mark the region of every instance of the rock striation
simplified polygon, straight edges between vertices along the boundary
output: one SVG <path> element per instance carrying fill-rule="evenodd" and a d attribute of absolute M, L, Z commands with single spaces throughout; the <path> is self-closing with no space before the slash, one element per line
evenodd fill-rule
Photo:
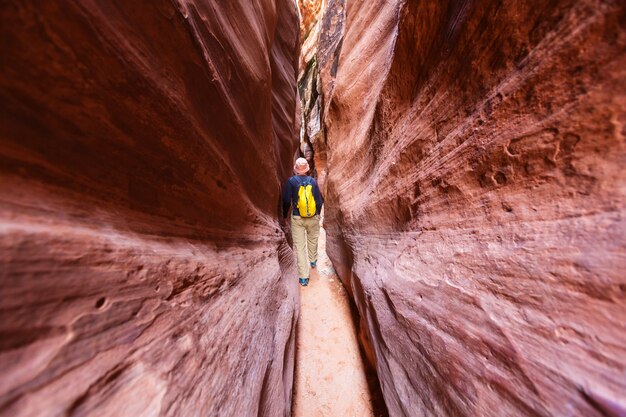
<path fill-rule="evenodd" d="M 319 173 L 326 173 L 323 164 L 318 167 L 319 158 L 315 155 L 315 151 L 321 148 L 315 143 L 321 138 L 321 118 L 319 112 L 321 108 L 321 86 L 318 74 L 317 57 L 318 53 L 317 48 L 322 27 L 324 12 L 326 5 L 326 0 L 298 0 L 300 16 L 300 27 L 302 42 L 299 60 L 298 89 L 298 96 L 301 103 L 301 108 L 300 112 L 301 120 L 299 156 L 306 158 L 311 169 L 310 174 L 320 181 Z"/>
<path fill-rule="evenodd" d="M 302 155 L 309 161 L 313 174 L 323 189 L 325 183 L 326 167 L 326 144 L 322 121 L 326 115 L 321 113 L 326 109 L 325 103 L 331 101 L 334 77 L 336 73 L 343 32 L 345 16 L 345 0 L 330 0 L 323 3 L 321 8 L 315 8 L 316 4 L 308 5 L 308 14 L 316 13 L 315 25 L 311 28 L 309 36 L 303 43 L 300 56 L 300 72 L 298 77 L 299 95 L 302 105 L 301 115 L 302 119 L 300 139 Z"/>
<path fill-rule="evenodd" d="M 291 170 L 291 159 L 297 147 L 296 82 L 298 67 L 298 16 L 294 1 L 81 1 L 54 2 L 6 1 L 0 7 L 3 62 L 0 67 L 0 352 L 0 416 L 290 416 L 295 333 L 298 299 L 293 256 L 276 221 L 280 184 Z"/>
<path fill-rule="evenodd" d="M 434 2 L 353 0 L 345 4 L 345 25 L 330 32 L 321 30 L 319 50 L 327 57 L 338 54 L 331 71 L 321 72 L 327 165 L 325 226 L 328 232 L 328 254 L 357 305 L 391 416 L 626 416 L 626 252 L 626 36 L 624 3 L 610 1 Z M 325 16 L 342 16 L 339 2 L 330 2 Z"/>
<path fill-rule="evenodd" d="M 319 18 L 326 6 L 326 0 L 297 0 L 299 14 L 300 38 L 303 42 L 305 44 L 312 38 L 316 36 L 317 29 L 314 27 L 317 25 Z"/>

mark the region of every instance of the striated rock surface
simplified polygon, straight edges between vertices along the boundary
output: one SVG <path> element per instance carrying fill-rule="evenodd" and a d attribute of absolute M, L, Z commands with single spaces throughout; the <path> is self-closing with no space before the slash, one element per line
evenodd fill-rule
<path fill-rule="evenodd" d="M 304 43 L 301 55 L 299 82 L 300 95 L 302 102 L 302 110 L 303 128 L 301 132 L 301 141 L 304 154 L 313 166 L 320 186 L 323 190 L 325 186 L 327 155 L 326 136 L 324 130 L 323 122 L 328 110 L 326 103 L 332 102 L 332 94 L 343 37 L 343 33 L 345 18 L 345 0 L 330 0 L 321 14 L 315 29 L 318 34 L 314 41 Z M 306 150 L 310 149 L 308 157 Z"/>
<path fill-rule="evenodd" d="M 323 164 L 318 168 L 317 163 L 319 158 L 315 154 L 315 149 L 319 148 L 316 143 L 321 138 L 321 121 L 320 112 L 322 104 L 321 99 L 321 84 L 319 79 L 317 61 L 319 38 L 321 32 L 326 0 L 298 0 L 300 15 L 300 26 L 302 42 L 299 60 L 298 88 L 299 98 L 301 102 L 301 120 L 299 156 L 306 158 L 311 168 L 311 175 L 319 180 L 318 174 L 325 171 Z"/>
<path fill-rule="evenodd" d="M 279 185 L 291 170 L 291 158 L 297 146 L 296 90 L 298 23 L 296 5 L 291 1 L 84 1 L 52 2 L 8 1 L 1 4 L 0 132 L 0 416 L 290 416 L 297 295 L 293 257 L 275 220 L 279 203 Z"/>
<path fill-rule="evenodd" d="M 320 16 L 326 6 L 326 0 L 297 0 L 300 23 L 300 37 L 305 44 L 309 40 L 309 36 L 316 31 L 315 27 L 317 24 Z"/>
<path fill-rule="evenodd" d="M 316 58 L 317 62 L 320 81 L 320 88 L 322 99 L 327 103 L 331 103 L 334 86 L 334 82 L 337 72 L 344 34 L 345 24 L 345 0 L 329 0 L 323 16 L 318 41 Z M 322 106 L 324 113 L 321 118 L 324 119 L 327 114 L 329 106 Z"/>
<path fill-rule="evenodd" d="M 626 39 L 624 3 L 611 1 L 433 2 L 354 0 L 346 3 L 346 18 L 335 79 L 322 78 L 324 86 L 333 82 L 332 97 L 324 106 L 328 162 L 326 218 L 328 253 L 357 304 L 370 343 L 387 405 L 391 416 L 626 416 L 626 252 Z M 318 51 L 338 49 L 322 40 Z"/>

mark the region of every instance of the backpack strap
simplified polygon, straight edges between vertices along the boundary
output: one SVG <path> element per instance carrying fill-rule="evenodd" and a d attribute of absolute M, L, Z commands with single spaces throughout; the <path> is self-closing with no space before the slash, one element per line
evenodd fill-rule
<path fill-rule="evenodd" d="M 301 180 L 300 176 L 294 176 L 291 178 L 294 178 L 296 182 L 296 188 L 302 185 L 312 185 L 312 182 L 310 181 L 310 177 L 306 176 L 304 176 Z"/>

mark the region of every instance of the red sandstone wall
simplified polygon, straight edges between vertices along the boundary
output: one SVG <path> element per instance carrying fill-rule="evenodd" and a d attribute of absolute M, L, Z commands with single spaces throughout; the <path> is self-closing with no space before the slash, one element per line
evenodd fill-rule
<path fill-rule="evenodd" d="M 288 416 L 290 407 L 297 292 L 292 255 L 275 220 L 279 201 L 279 184 L 289 172 L 298 137 L 295 127 L 298 18 L 293 1 L 82 1 L 54 2 L 8 1 L 1 4 L 0 128 L 0 416 L 132 416 L 151 415 Z"/>
<path fill-rule="evenodd" d="M 304 40 L 310 35 L 313 27 L 323 11 L 325 4 L 325 0 L 297 0 L 300 14 L 300 37 Z"/>
<path fill-rule="evenodd" d="M 608 1 L 430 2 L 353 0 L 347 3 L 345 31 L 332 98 L 325 106 L 328 154 L 326 221 L 330 256 L 355 299 L 372 346 L 386 402 L 392 416 L 626 416 L 626 146 L 626 39 L 624 3 Z"/>

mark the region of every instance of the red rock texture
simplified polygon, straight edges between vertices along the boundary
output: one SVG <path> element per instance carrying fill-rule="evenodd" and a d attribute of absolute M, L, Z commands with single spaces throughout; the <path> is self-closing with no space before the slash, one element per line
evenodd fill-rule
<path fill-rule="evenodd" d="M 321 87 L 320 87 L 322 99 L 327 103 L 332 102 L 332 98 L 334 86 L 334 81 L 338 70 L 339 58 L 341 52 L 345 27 L 345 0 L 328 0 L 328 4 L 324 12 L 320 32 L 318 44 L 318 52 L 316 56 Z M 322 106 L 325 113 L 321 116 L 324 120 L 330 106 Z"/>
<path fill-rule="evenodd" d="M 297 148 L 296 87 L 299 21 L 293 1 L 82 1 L 55 2 L 7 1 L 1 4 L 0 129 L 0 414 L 4 416 L 253 416 L 290 416 L 295 322 L 298 302 L 293 257 L 276 222 L 280 184 L 291 169 L 291 158 Z"/>
<path fill-rule="evenodd" d="M 310 48 L 312 56 L 303 63 L 303 57 L 308 57 L 305 43 L 301 56 L 301 72 L 299 78 L 299 86 L 301 91 L 303 124 L 306 128 L 301 131 L 301 141 L 313 149 L 313 164 L 319 185 L 323 188 L 325 184 L 327 156 L 327 146 L 323 122 L 329 108 L 325 104 L 331 102 L 336 72 L 343 39 L 345 23 L 345 0 L 329 0 L 318 24 L 318 37 Z"/>
<path fill-rule="evenodd" d="M 307 40 L 317 22 L 325 7 L 326 0 L 297 0 L 300 20 L 300 37 L 303 41 Z"/>
<path fill-rule="evenodd" d="M 387 406 L 391 416 L 626 416 L 626 145 L 626 5 L 613 1 L 419 2 L 354 0 L 346 3 L 346 20 L 331 100 L 324 98 L 328 167 L 325 222 L 330 257 L 356 302 L 371 345 Z"/>

